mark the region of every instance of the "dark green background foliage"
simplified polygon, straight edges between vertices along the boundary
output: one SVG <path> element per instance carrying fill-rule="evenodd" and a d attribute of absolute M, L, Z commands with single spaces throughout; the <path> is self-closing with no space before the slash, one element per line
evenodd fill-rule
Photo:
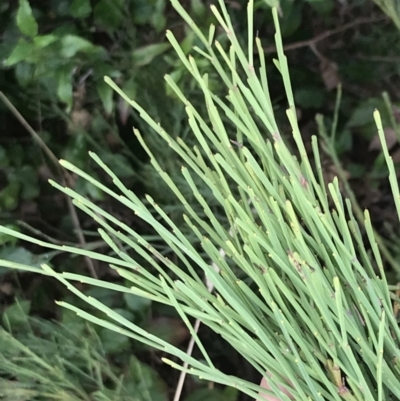
<path fill-rule="evenodd" d="M 58 158 L 66 159 L 97 178 L 102 178 L 86 154 L 91 149 L 139 196 L 149 192 L 179 225 L 181 208 L 150 166 L 132 132 L 132 126 L 140 129 L 162 166 L 183 186 L 180 168 L 173 153 L 143 125 L 138 117 L 103 81 L 104 74 L 116 81 L 128 95 L 135 99 L 174 136 L 179 136 L 190 146 L 191 136 L 185 122 L 184 110 L 164 83 L 163 75 L 168 72 L 201 112 L 205 106 L 198 90 L 165 39 L 165 29 L 173 30 L 186 54 L 196 45 L 200 46 L 166 0 L 19 0 L 3 0 L 0 5 L 0 22 L 2 41 L 0 45 L 0 89 L 30 124 L 44 143 L 39 144 L 9 110 L 4 102 L 0 102 L 0 223 L 58 242 L 79 243 L 77 230 L 84 234 L 87 248 L 96 249 L 105 247 L 88 217 L 78 215 L 78 226 L 63 195 L 54 191 L 47 183 L 49 177 L 61 181 L 59 170 L 48 156 L 48 149 Z M 400 160 L 397 142 L 400 92 L 400 51 L 399 32 L 391 20 L 372 1 L 283 0 L 281 26 L 289 60 L 302 131 L 306 137 L 316 133 L 315 115 L 322 112 L 331 124 L 336 98 L 336 87 L 341 81 L 343 89 L 336 140 L 332 145 L 361 206 L 370 208 L 381 233 L 390 241 L 388 245 L 397 255 L 396 235 L 391 224 L 396 214 L 387 201 L 391 196 L 384 178 L 384 163 L 374 140 L 376 135 L 372 114 L 375 107 L 382 108 L 385 127 L 395 162 Z M 52 389 L 29 373 L 32 364 L 43 366 L 38 374 L 46 378 L 46 366 L 57 364 L 54 381 L 68 393 L 65 399 L 167 400 L 173 392 L 178 375 L 161 365 L 159 354 L 114 333 L 88 326 L 67 311 L 62 312 L 54 306 L 54 300 L 69 297 L 53 280 L 0 270 L 0 300 L 2 304 L 3 324 L 0 354 L 0 396 L 8 400 L 31 400 Z M 189 334 L 173 310 L 146 302 L 136 297 L 121 297 L 106 290 L 86 288 L 87 292 L 136 323 L 176 344 L 185 344 Z M 1 236 L 0 258 L 34 265 L 49 261 L 58 270 L 81 272 L 88 268 L 85 260 L 43 251 Z M 272 61 L 274 55 L 273 26 L 268 1 L 255 1 L 255 27 L 267 54 L 271 92 L 284 132 L 287 125 L 281 83 Z M 120 209 L 85 181 L 70 177 L 68 184 L 150 238 L 153 230 Z M 250 369 L 243 370 L 243 363 L 230 348 L 204 329 L 202 335 L 218 365 L 255 381 L 259 380 Z M 236 391 L 210 387 L 190 377 L 186 389 L 186 401 L 241 399 Z M 184 4 L 201 28 L 206 29 L 213 20 L 207 0 L 183 0 Z M 246 40 L 246 3 L 240 0 L 227 3 L 238 33 Z M 96 265 L 98 275 L 110 281 L 118 280 L 105 265 Z M 337 166 L 325 155 L 327 180 L 337 173 Z M 26 355 L 25 373 L 17 372 L 14 359 Z M 221 84 L 211 73 L 210 84 L 218 92 Z M 100 370 L 86 371 L 88 361 Z M 224 45 L 226 41 L 222 33 L 217 31 L 218 40 Z M 208 71 L 208 63 L 201 60 L 202 73 Z M 168 253 L 169 249 L 159 245 L 159 252 Z M 202 195 L 211 202 L 212 197 L 205 191 Z M 382 91 L 388 91 L 386 99 L 381 96 Z M 59 320 L 62 326 L 47 319 Z M 77 348 L 86 350 L 79 356 Z M 18 398 L 11 396 L 18 389 Z M 14 303 L 15 296 L 22 301 Z"/>

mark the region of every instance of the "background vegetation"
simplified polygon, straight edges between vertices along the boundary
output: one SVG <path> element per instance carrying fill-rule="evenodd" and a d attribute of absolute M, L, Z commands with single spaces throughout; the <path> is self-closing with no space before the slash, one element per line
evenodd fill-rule
<path fill-rule="evenodd" d="M 180 168 L 170 150 L 143 126 L 139 118 L 103 81 L 103 75 L 109 75 L 172 133 L 190 143 L 191 138 L 184 124 L 184 111 L 162 80 L 163 73 L 169 72 L 181 88 L 203 107 L 200 94 L 165 40 L 165 28 L 171 29 L 180 40 L 187 54 L 196 43 L 193 35 L 189 33 L 166 0 L 90 0 L 5 1 L 0 6 L 1 45 L 0 88 L 2 100 L 0 104 L 0 223 L 57 243 L 69 243 L 99 250 L 105 247 L 91 220 L 77 212 L 69 200 L 46 183 L 49 178 L 65 183 L 113 213 L 147 237 L 155 240 L 153 231 L 131 215 L 120 215 L 116 205 L 88 183 L 60 170 L 55 162 L 60 158 L 66 159 L 98 178 L 103 178 L 86 154 L 93 149 L 138 196 L 148 193 L 168 210 L 172 219 L 179 225 L 180 207 L 150 166 L 144 152 L 132 133 L 132 126 L 139 127 L 166 170 L 180 182 Z M 319 0 L 281 1 L 282 16 L 281 23 L 304 140 L 316 132 L 315 114 L 321 113 L 332 119 L 338 83 L 343 87 L 337 134 L 334 143 L 325 143 L 324 173 L 328 179 L 339 173 L 345 184 L 344 190 L 357 201 L 360 208 L 368 207 L 385 244 L 395 257 L 387 271 L 392 282 L 397 282 L 396 257 L 399 253 L 398 234 L 391 224 L 396 220 L 372 114 L 375 106 L 387 112 L 383 116 L 386 136 L 395 162 L 400 162 L 399 138 L 400 64 L 399 33 L 395 17 L 397 10 L 389 7 L 389 2 Z M 54 300 L 69 299 L 70 295 L 52 279 L 17 273 L 0 270 L 0 297 L 3 329 L 0 333 L 0 396 L 7 400 L 53 399 L 63 389 L 63 400 L 95 399 L 168 400 L 174 392 L 178 374 L 161 364 L 162 355 L 122 336 L 84 323 L 72 313 L 55 308 Z M 185 347 L 189 334 L 174 310 L 131 296 L 119 296 L 112 292 L 83 286 L 83 290 L 141 326 L 177 345 Z M 61 271 L 83 272 L 112 281 L 119 280 L 106 265 L 43 250 L 17 242 L 8 236 L 1 236 L 0 258 L 33 265 L 46 261 Z M 231 349 L 206 328 L 200 333 L 211 356 L 228 373 L 234 373 L 256 382 L 260 379 Z M 236 392 L 189 378 L 185 388 L 185 400 L 237 400 L 245 398 Z M 274 57 L 273 28 L 268 2 L 260 1 L 256 3 L 255 27 L 270 58 Z M 212 19 L 208 1 L 190 0 L 182 2 L 200 26 L 207 28 Z M 271 66 L 269 73 L 272 97 L 278 114 L 285 121 L 285 106 L 280 78 Z M 238 31 L 246 35 L 246 2 L 240 0 L 227 3 Z M 218 93 L 220 82 L 212 75 L 209 80 Z M 170 251 L 160 244 L 159 251 L 165 255 Z M 206 71 L 208 67 L 204 61 L 201 67 Z M 37 378 L 48 377 L 45 383 Z"/>

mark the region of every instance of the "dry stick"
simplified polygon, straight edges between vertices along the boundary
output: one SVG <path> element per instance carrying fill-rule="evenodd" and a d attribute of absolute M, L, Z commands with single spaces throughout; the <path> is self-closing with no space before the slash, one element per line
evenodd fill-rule
<path fill-rule="evenodd" d="M 354 56 L 356 59 L 373 62 L 392 63 L 399 63 L 400 61 L 400 57 L 390 56 L 383 56 L 373 55 L 369 56 L 362 54 L 358 54 Z"/>
<path fill-rule="evenodd" d="M 336 28 L 331 30 L 328 30 L 318 35 L 311 39 L 297 42 L 289 44 L 284 46 L 284 51 L 288 51 L 310 46 L 314 45 L 319 42 L 329 37 L 347 30 L 359 25 L 388 20 L 387 16 L 380 16 L 378 17 L 364 18 L 360 18 Z M 264 49 L 264 53 L 271 53 L 276 52 L 276 46 L 271 46 Z"/>
<path fill-rule="evenodd" d="M 70 174 L 60 168 L 58 159 L 42 139 L 19 112 L 3 92 L 0 91 L 0 97 L 12 113 L 30 134 L 53 163 L 59 173 L 63 186 L 68 186 L 67 183 L 72 183 L 72 178 Z M 86 242 L 82 232 L 79 219 L 75 208 L 70 197 L 66 196 L 67 206 L 72 219 L 77 237 L 81 248 L 86 248 Z M 84 259 L 90 273 L 94 278 L 98 278 L 93 262 L 89 257 L 85 256 Z"/>
<path fill-rule="evenodd" d="M 186 376 L 186 371 L 181 371 L 177 385 L 174 396 L 173 401 L 179 401 L 181 396 L 182 391 Z M 193 335 L 190 339 L 186 352 L 187 355 L 191 356 L 194 347 L 195 341 Z M 195 333 L 197 334 L 201 323 L 199 319 L 196 319 L 195 323 L 193 328 Z M 188 366 L 188 362 L 185 362 L 183 366 L 185 370 Z"/>
<path fill-rule="evenodd" d="M 29 224 L 21 220 L 16 220 L 18 221 L 16 223 L 20 226 L 24 227 L 25 229 L 30 231 L 35 235 L 43 238 L 49 242 L 50 242 L 57 245 L 64 245 L 76 247 L 76 243 L 59 240 L 53 238 L 39 230 L 33 227 Z"/>

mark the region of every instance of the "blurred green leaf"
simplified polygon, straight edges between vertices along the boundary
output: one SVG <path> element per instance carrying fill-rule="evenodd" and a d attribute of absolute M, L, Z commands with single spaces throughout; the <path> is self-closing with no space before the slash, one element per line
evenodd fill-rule
<path fill-rule="evenodd" d="M 76 129 L 75 135 L 72 135 L 62 155 L 63 158 L 67 160 L 72 160 L 77 166 L 82 167 L 84 164 L 86 157 L 87 157 L 88 145 L 85 133 Z"/>
<path fill-rule="evenodd" d="M 131 356 L 129 366 L 129 379 L 136 383 L 137 390 L 140 395 L 140 399 L 148 401 L 168 401 L 168 394 L 167 387 L 163 380 L 159 376 L 151 367 L 143 363 L 135 356 Z"/>
<path fill-rule="evenodd" d="M 22 61 L 18 63 L 17 63 L 15 67 L 15 76 L 18 82 L 21 86 L 21 87 L 25 87 L 32 83 L 34 79 L 34 66 L 31 64 Z"/>
<path fill-rule="evenodd" d="M 90 0 L 73 0 L 73 1 L 70 7 L 70 11 L 71 15 L 75 18 L 84 18 L 88 16 L 91 13 L 92 9 Z"/>
<path fill-rule="evenodd" d="M 133 294 L 124 293 L 124 299 L 128 308 L 133 311 L 137 312 L 141 312 L 148 308 L 150 306 L 151 302 L 151 301 L 145 298 L 143 298 Z"/>
<path fill-rule="evenodd" d="M 134 50 L 132 56 L 133 54 L 133 60 L 136 66 L 144 66 L 148 64 L 153 61 L 153 59 L 163 53 L 170 48 L 169 43 L 156 43 L 158 44 L 153 44 L 142 47 Z"/>
<path fill-rule="evenodd" d="M 0 236 L 0 245 L 2 246 L 8 243 L 12 248 L 13 248 L 18 241 L 16 238 L 7 234 L 1 233 Z M 14 230 L 18 232 L 20 232 L 20 230 L 19 226 L 12 224 L 6 224 L 5 227 Z M 5 271 L 9 271 L 9 270 L 5 268 L 1 268 L 0 271 L 1 272 Z"/>
<path fill-rule="evenodd" d="M 307 1 L 311 5 L 313 9 L 314 9 L 321 15 L 328 15 L 333 11 L 335 7 L 335 3 L 334 0 L 304 0 Z"/>
<path fill-rule="evenodd" d="M 297 105 L 304 108 L 318 108 L 322 106 L 325 99 L 325 94 L 323 90 L 316 88 L 309 87 L 296 90 L 294 93 L 295 100 Z"/>
<path fill-rule="evenodd" d="M 386 108 L 383 99 L 379 98 L 370 98 L 365 101 L 361 102 L 353 111 L 347 123 L 347 127 L 357 127 L 364 126 L 370 124 L 374 124 L 373 113 L 375 109 L 379 109 L 381 112 L 386 110 Z"/>
<path fill-rule="evenodd" d="M 85 293 L 85 295 L 95 298 L 104 304 L 111 308 L 114 305 L 115 301 L 116 294 L 112 291 L 108 289 L 99 287 L 90 287 Z"/>
<path fill-rule="evenodd" d="M 133 22 L 136 24 L 141 25 L 148 23 L 149 23 L 152 16 L 153 10 L 151 3 L 147 0 L 132 0 L 131 7 L 131 12 L 130 12 L 133 18 Z"/>
<path fill-rule="evenodd" d="M 182 41 L 180 45 L 185 55 L 187 55 L 193 48 L 194 43 L 196 39 L 196 36 L 194 32 L 189 32 L 185 37 L 183 41 Z M 181 68 L 181 71 L 183 71 L 183 68 Z"/>
<path fill-rule="evenodd" d="M 113 94 L 114 92 L 110 86 L 108 85 L 103 81 L 98 81 L 96 85 L 97 93 L 98 93 L 103 105 L 107 115 L 109 115 L 112 113 L 114 105 L 113 98 Z"/>
<path fill-rule="evenodd" d="M 94 19 L 94 23 L 108 30 L 113 30 L 117 28 L 121 23 L 124 16 L 122 9 L 125 0 L 112 0 L 114 1 L 106 0 L 100 0 L 95 6 L 93 11 Z"/>
<path fill-rule="evenodd" d="M 131 77 L 126 80 L 123 85 L 124 91 L 131 99 L 135 99 L 138 89 L 138 83 L 136 77 Z"/>
<path fill-rule="evenodd" d="M 29 0 L 19 0 L 19 6 L 16 17 L 16 22 L 19 29 L 23 34 L 32 37 L 36 36 L 38 32 L 38 25 L 32 13 L 32 10 L 28 1 Z"/>
<path fill-rule="evenodd" d="M 281 3 L 282 11 L 284 17 L 281 23 L 281 28 L 282 36 L 289 36 L 295 32 L 299 27 L 302 21 L 302 9 L 303 3 L 290 1 L 285 0 Z"/>
<path fill-rule="evenodd" d="M 72 80 L 71 74 L 65 71 L 61 71 L 58 76 L 58 80 L 57 93 L 59 100 L 67 104 L 69 111 L 72 107 L 73 99 L 73 89 L 71 80 Z"/>
<path fill-rule="evenodd" d="M 11 53 L 8 57 L 4 62 L 5 66 L 12 66 L 22 61 L 29 59 L 29 58 L 32 54 L 34 50 L 34 46 L 33 44 L 28 42 L 24 39 L 20 38 L 17 44 L 14 48 Z"/>
<path fill-rule="evenodd" d="M 336 138 L 335 144 L 335 148 L 338 155 L 340 155 L 351 150 L 353 145 L 353 135 L 350 129 L 345 129 L 339 133 Z"/>
<path fill-rule="evenodd" d="M 70 14 L 71 0 L 53 0 L 51 6 L 52 4 L 51 10 L 57 17 L 62 16 L 69 16 Z"/>
<path fill-rule="evenodd" d="M 27 323 L 27 316 L 29 313 L 31 306 L 31 302 L 27 300 L 20 300 L 22 301 L 17 301 L 6 309 L 3 315 L 3 323 L 7 326 L 9 325 L 11 329 L 13 329 L 18 326 L 20 326 Z"/>
<path fill-rule="evenodd" d="M 346 166 L 346 170 L 350 173 L 350 175 L 353 179 L 357 178 L 361 178 L 365 175 L 366 171 L 366 167 L 364 165 L 356 163 L 350 163 Z"/>
<path fill-rule="evenodd" d="M 34 267 L 40 268 L 41 264 L 45 263 L 49 263 L 52 258 L 60 253 L 59 251 L 53 251 L 41 254 L 34 254 L 22 247 L 16 247 L 9 245 L 1 248 L 0 253 L 0 259 L 2 259 L 16 263 L 28 265 Z"/>
<path fill-rule="evenodd" d="M 61 311 L 62 315 L 61 316 L 61 324 L 67 328 L 70 331 L 77 336 L 81 335 L 85 328 L 87 323 L 80 318 L 76 313 L 69 310 L 65 308 L 62 308 Z"/>
<path fill-rule="evenodd" d="M 109 354 L 113 354 L 122 352 L 127 351 L 130 347 L 130 341 L 128 337 L 124 335 L 114 332 L 105 328 L 101 328 L 99 336 L 103 345 L 104 351 Z"/>
<path fill-rule="evenodd" d="M 113 311 L 124 318 L 132 322 L 136 319 L 135 318 L 134 314 L 126 309 L 120 308 L 114 308 Z"/>
<path fill-rule="evenodd" d="M 119 154 L 115 154 L 108 152 L 102 155 L 103 159 L 112 170 L 121 178 L 133 177 L 136 174 L 128 161 L 125 156 Z"/>
<path fill-rule="evenodd" d="M 10 161 L 8 156 L 7 153 L 6 149 L 4 147 L 0 145 L 0 168 L 4 168 L 4 167 L 8 166 Z"/>
<path fill-rule="evenodd" d="M 239 395 L 239 391 L 236 388 L 232 387 L 226 387 L 223 391 L 223 396 L 225 400 L 226 401 L 235 401 L 237 400 Z"/>
<path fill-rule="evenodd" d="M 202 0 L 191 0 L 191 9 L 193 13 L 196 17 L 200 19 L 204 18 L 204 17 L 206 13 L 206 7 Z"/>
<path fill-rule="evenodd" d="M 186 397 L 184 401 L 236 401 L 238 396 L 238 390 L 233 388 L 227 387 L 224 391 L 217 388 L 211 389 L 205 388 L 201 388 L 197 390 L 192 393 L 187 397 Z"/>
<path fill-rule="evenodd" d="M 20 143 L 14 143 L 8 148 L 7 153 L 8 158 L 13 161 L 12 162 L 13 166 L 21 167 L 23 165 L 25 154 L 24 148 L 22 147 Z M 14 179 L 13 179 L 11 180 L 18 181 Z"/>
<path fill-rule="evenodd" d="M 49 35 L 44 35 L 36 36 L 33 41 L 35 47 L 40 48 L 42 49 L 59 40 L 59 37 L 53 34 L 47 34 Z"/>
<path fill-rule="evenodd" d="M 156 0 L 153 4 L 153 11 L 151 15 L 150 22 L 153 27 L 156 31 L 156 32 L 160 32 L 165 29 L 166 23 L 166 19 L 164 11 L 165 9 L 166 1 L 164 0 Z"/>
<path fill-rule="evenodd" d="M 18 199 L 20 188 L 20 187 L 19 183 L 15 182 L 11 182 L 3 188 L 0 192 L 0 211 L 11 211 L 15 209 L 17 207 L 18 203 Z"/>
<path fill-rule="evenodd" d="M 98 50 L 99 48 L 87 40 L 79 36 L 75 35 L 64 35 L 61 40 L 62 48 L 61 52 L 62 56 L 68 59 L 75 56 L 79 52 L 93 52 Z"/>
<path fill-rule="evenodd" d="M 152 318 L 146 325 L 146 330 L 157 337 L 162 339 L 171 344 L 178 345 L 188 338 L 189 334 L 188 329 L 181 319 L 173 318 L 164 317 Z"/>
<path fill-rule="evenodd" d="M 32 166 L 26 165 L 24 166 L 15 172 L 15 176 L 16 180 L 21 184 L 21 198 L 25 200 L 31 200 L 37 197 L 39 194 L 38 176 L 36 170 Z"/>
<path fill-rule="evenodd" d="M 77 192 L 84 196 L 88 196 L 92 199 L 96 201 L 100 201 L 104 199 L 104 193 L 97 187 L 91 183 L 87 181 L 80 178 L 76 181 L 76 186 L 75 188 Z"/>

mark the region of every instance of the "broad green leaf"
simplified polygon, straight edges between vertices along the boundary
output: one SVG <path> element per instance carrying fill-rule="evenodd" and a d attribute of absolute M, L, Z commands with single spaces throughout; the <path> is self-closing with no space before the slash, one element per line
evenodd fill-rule
<path fill-rule="evenodd" d="M 137 312 L 142 312 L 146 310 L 150 305 L 151 301 L 148 299 L 131 294 L 126 293 L 123 295 L 127 306 L 130 310 Z"/>
<path fill-rule="evenodd" d="M 70 14 L 75 18 L 84 18 L 88 16 L 91 13 L 92 9 L 90 0 L 73 0 L 73 1 L 70 7 Z"/>
<path fill-rule="evenodd" d="M 369 123 L 373 122 L 373 112 L 375 108 L 375 106 L 369 103 L 362 103 L 354 110 L 350 118 L 346 124 L 350 127 L 356 127 L 368 124 Z"/>
<path fill-rule="evenodd" d="M 72 78 L 70 74 L 66 71 L 62 71 L 61 73 L 60 71 L 58 78 L 57 93 L 59 100 L 67 104 L 68 110 L 70 110 L 72 106 L 73 100 L 73 92 L 72 81 L 71 83 Z"/>
<path fill-rule="evenodd" d="M 239 396 L 239 392 L 236 388 L 232 387 L 226 387 L 223 391 L 223 397 L 225 401 L 235 401 L 237 400 Z"/>
<path fill-rule="evenodd" d="M 9 166 L 10 162 L 10 158 L 8 153 L 4 147 L 0 145 L 0 168 L 3 168 Z"/>
<path fill-rule="evenodd" d="M 301 24 L 302 20 L 302 12 L 303 4 L 300 2 L 293 2 L 284 2 L 282 6 L 283 11 L 283 18 L 281 22 L 281 26 L 282 36 L 288 36 L 294 33 L 298 29 Z"/>
<path fill-rule="evenodd" d="M 135 24 L 142 25 L 150 23 L 154 10 L 151 3 L 147 0 L 135 0 L 131 2 L 130 12 L 133 17 L 133 21 Z"/>
<path fill-rule="evenodd" d="M 27 200 L 31 200 L 35 198 L 39 195 L 38 177 L 37 173 L 33 167 L 28 165 L 24 165 L 16 170 L 13 174 L 9 176 L 9 180 L 13 179 L 12 180 L 21 183 L 21 192 L 20 194 L 22 199 Z"/>
<path fill-rule="evenodd" d="M 75 313 L 67 309 L 62 309 L 61 312 L 61 324 L 66 327 L 73 333 L 78 336 L 80 336 L 85 329 L 87 323 L 83 320 Z"/>
<path fill-rule="evenodd" d="M 76 188 L 77 192 L 92 199 L 96 201 L 99 201 L 104 200 L 104 193 L 91 183 L 87 181 L 80 178 L 79 178 L 76 183 Z"/>
<path fill-rule="evenodd" d="M 122 178 L 132 177 L 136 174 L 131 165 L 125 156 L 121 154 L 114 154 L 110 152 L 106 152 L 102 155 L 102 159 L 115 171 L 118 176 Z"/>
<path fill-rule="evenodd" d="M 15 69 L 15 76 L 18 82 L 21 87 L 25 87 L 32 83 L 34 79 L 34 65 L 32 64 L 21 61 L 16 64 Z"/>
<path fill-rule="evenodd" d="M 194 32 L 188 32 L 185 36 L 184 40 L 180 44 L 183 51 L 185 55 L 189 54 L 189 52 L 191 52 L 193 48 L 194 43 L 196 39 L 196 36 Z M 172 71 L 172 73 L 171 76 L 173 73 Z"/>
<path fill-rule="evenodd" d="M 35 47 L 42 49 L 59 40 L 59 37 L 55 35 L 51 34 L 47 34 L 49 35 L 42 35 L 36 36 L 33 40 Z"/>
<path fill-rule="evenodd" d="M 171 344 L 175 345 L 179 345 L 188 338 L 190 334 L 187 328 L 181 319 L 173 318 L 169 318 L 164 316 L 152 319 L 146 324 L 146 330 L 150 333 L 162 339 Z"/>
<path fill-rule="evenodd" d="M 70 139 L 62 154 L 62 157 L 68 160 L 72 160 L 77 166 L 81 167 L 85 165 L 85 160 L 87 156 L 88 148 L 88 141 L 85 133 L 78 124 L 76 124 L 75 133 Z"/>
<path fill-rule="evenodd" d="M 138 84 L 137 79 L 134 78 L 136 77 L 132 77 L 125 81 L 123 85 L 124 91 L 127 95 L 129 97 L 133 99 L 135 99 L 138 91 Z"/>
<path fill-rule="evenodd" d="M 317 108 L 321 107 L 325 99 L 325 92 L 319 88 L 315 88 L 309 87 L 311 88 L 305 88 L 294 91 L 294 95 L 295 99 L 297 105 L 304 108 Z"/>
<path fill-rule="evenodd" d="M 168 390 L 166 385 L 156 372 L 149 366 L 143 363 L 135 356 L 131 356 L 129 366 L 129 379 L 133 381 L 136 385 L 137 390 L 140 395 L 140 399 L 148 401 L 168 401 Z"/>
<path fill-rule="evenodd" d="M 34 254 L 22 247 L 6 246 L 1 249 L 0 254 L 0 259 L 10 261 L 16 263 L 28 265 L 32 267 L 39 267 L 43 263 L 47 263 L 55 256 L 60 253 L 57 251 L 53 251 L 41 254 Z"/>
<path fill-rule="evenodd" d="M 19 6 L 16 17 L 16 22 L 19 29 L 23 34 L 32 37 L 36 36 L 38 32 L 38 25 L 32 13 L 32 10 L 28 1 L 29 0 L 19 0 Z"/>
<path fill-rule="evenodd" d="M 133 54 L 133 61 L 136 66 L 144 66 L 152 62 L 154 58 L 158 56 L 163 53 L 171 47 L 168 43 L 159 43 L 157 44 L 153 44 L 142 47 L 134 50 L 132 56 Z"/>
<path fill-rule="evenodd" d="M 129 350 L 130 346 L 130 342 L 128 337 L 118 333 L 113 332 L 105 328 L 101 328 L 99 336 L 100 337 L 104 350 L 108 354 L 114 354 L 123 352 Z"/>
<path fill-rule="evenodd" d="M 333 0 L 304 0 L 310 3 L 311 7 L 315 9 L 319 14 L 324 15 L 322 16 L 328 15 L 334 10 L 335 6 L 335 1 Z"/>
<path fill-rule="evenodd" d="M 151 24 L 158 33 L 165 29 L 166 24 L 166 20 L 165 11 L 166 0 L 157 0 L 151 5 L 153 6 L 153 10 L 152 15 L 150 20 Z"/>
<path fill-rule="evenodd" d="M 167 21 L 167 20 L 164 14 L 162 13 L 157 13 L 152 15 L 151 22 L 152 25 L 156 31 L 158 33 L 165 29 L 165 28 Z"/>
<path fill-rule="evenodd" d="M 3 188 L 0 192 L 0 211 L 11 211 L 15 209 L 17 207 L 20 188 L 20 184 L 17 182 L 11 182 Z"/>
<path fill-rule="evenodd" d="M 96 5 L 93 10 L 94 20 L 95 25 L 98 25 L 108 30 L 112 31 L 120 26 L 124 17 L 123 8 L 124 0 L 116 0 L 112 1 L 106 0 L 100 0 Z"/>
<path fill-rule="evenodd" d="M 97 82 L 96 87 L 97 91 L 102 102 L 104 108 L 108 116 L 112 113 L 114 105 L 113 98 L 114 92 L 111 87 L 101 80 Z"/>
<path fill-rule="evenodd" d="M 194 15 L 198 18 L 202 18 L 205 16 L 206 12 L 206 7 L 203 1 L 204 0 L 191 0 L 191 8 Z"/>
<path fill-rule="evenodd" d="M 8 57 L 4 62 L 5 66 L 12 66 L 22 61 L 29 60 L 29 59 L 32 55 L 34 51 L 34 46 L 33 44 L 28 42 L 24 39 L 20 38 L 16 46 Z"/>
<path fill-rule="evenodd" d="M 62 47 L 61 54 L 66 58 L 70 58 L 74 56 L 79 52 L 93 52 L 99 49 L 87 40 L 79 36 L 75 35 L 65 35 L 61 40 Z"/>

